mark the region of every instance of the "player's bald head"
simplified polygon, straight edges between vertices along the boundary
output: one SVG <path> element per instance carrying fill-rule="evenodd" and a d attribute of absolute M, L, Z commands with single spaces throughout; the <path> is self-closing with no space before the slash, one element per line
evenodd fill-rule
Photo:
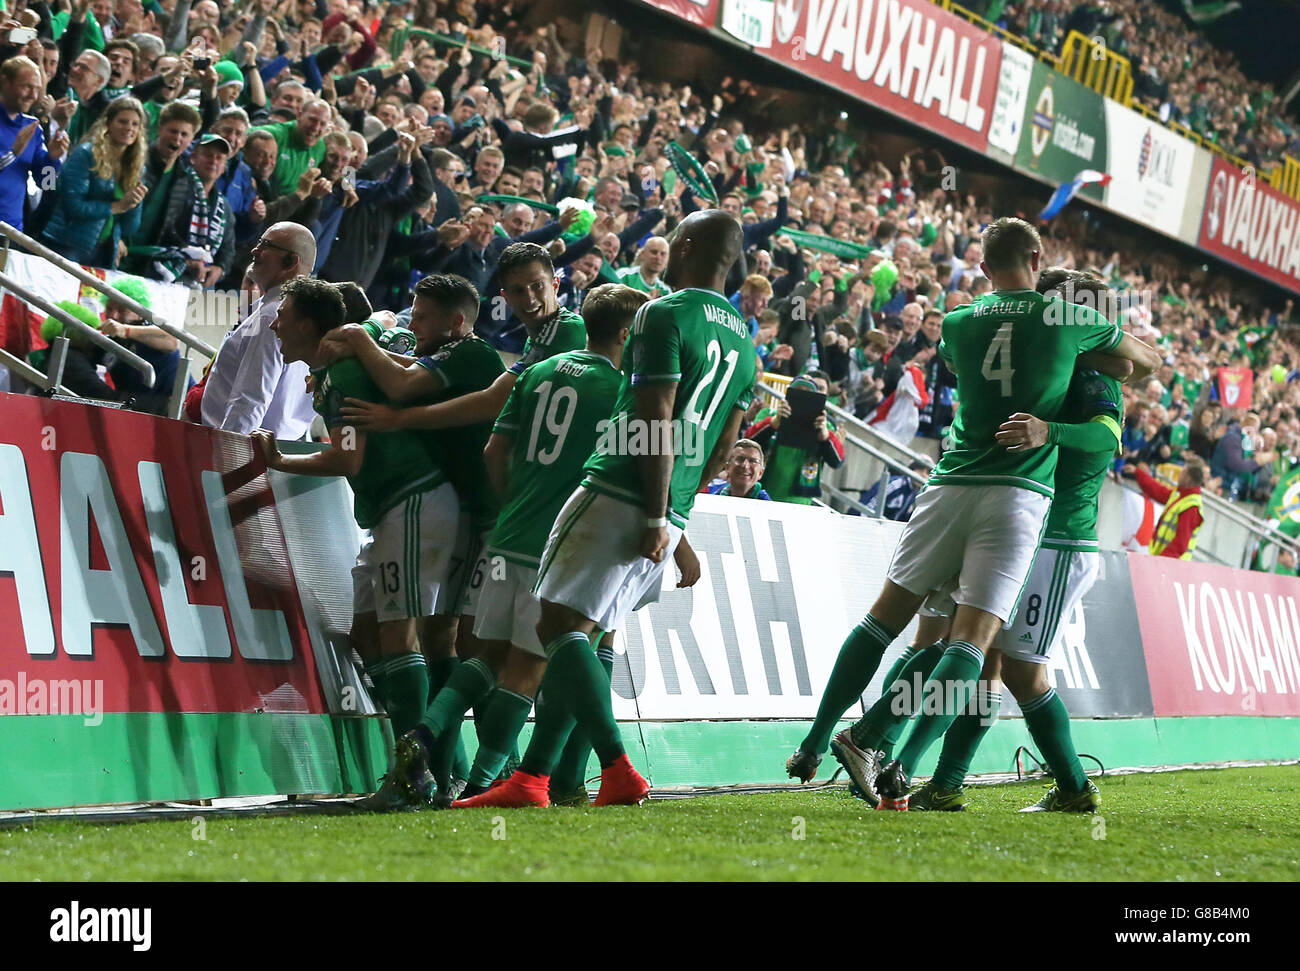
<path fill-rule="evenodd" d="M 682 286 L 683 270 L 690 276 L 726 274 L 739 258 L 743 248 L 743 230 L 739 221 L 724 210 L 713 209 L 694 212 L 683 219 L 674 232 L 670 244 L 669 276 L 678 280 L 673 286 Z"/>

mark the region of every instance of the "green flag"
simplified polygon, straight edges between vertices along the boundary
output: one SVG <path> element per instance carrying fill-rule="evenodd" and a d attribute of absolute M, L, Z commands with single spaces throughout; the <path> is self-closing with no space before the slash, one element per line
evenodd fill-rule
<path fill-rule="evenodd" d="M 1300 530 L 1300 463 L 1281 476 L 1268 504 L 1268 518 L 1279 520 L 1279 529 L 1290 534 Z"/>
<path fill-rule="evenodd" d="M 808 232 L 782 226 L 776 235 L 786 235 L 798 245 L 811 249 L 832 253 L 842 259 L 853 260 L 866 258 L 871 252 L 871 248 L 854 242 L 841 240 L 827 235 Z"/>
<path fill-rule="evenodd" d="M 1241 4 L 1233 0 L 1226 2 L 1219 0 L 1198 3 L 1193 0 L 1183 0 L 1184 9 L 1188 17 L 1198 24 L 1209 23 L 1240 8 Z"/>

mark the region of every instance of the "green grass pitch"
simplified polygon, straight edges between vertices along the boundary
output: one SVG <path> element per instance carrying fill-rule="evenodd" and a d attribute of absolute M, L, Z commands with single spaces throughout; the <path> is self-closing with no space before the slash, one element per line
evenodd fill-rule
<path fill-rule="evenodd" d="M 458 811 L 356 816 L 303 815 L 268 817 L 189 819 L 112 824 L 39 819 L 35 825 L 0 828 L 0 880 L 780 880 L 1294 880 L 1300 872 L 1300 765 L 1119 776 L 1101 780 L 1103 804 L 1098 816 L 1015 813 L 1040 797 L 1040 783 L 971 788 L 966 813 L 875 813 L 841 789 L 649 801 L 640 808 Z"/>

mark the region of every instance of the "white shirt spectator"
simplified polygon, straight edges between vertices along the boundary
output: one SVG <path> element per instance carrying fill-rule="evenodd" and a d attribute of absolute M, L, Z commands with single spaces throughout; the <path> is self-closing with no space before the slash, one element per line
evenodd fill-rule
<path fill-rule="evenodd" d="M 253 307 L 249 315 L 225 338 L 209 373 L 202 399 L 201 416 L 204 425 L 246 435 L 259 428 L 269 430 L 280 440 L 299 440 L 305 437 L 314 417 L 311 397 L 307 392 L 305 382 L 309 369 L 305 361 L 286 364 L 282 357 L 278 339 L 270 326 L 276 316 L 281 298 L 278 284 L 265 294 Z"/>

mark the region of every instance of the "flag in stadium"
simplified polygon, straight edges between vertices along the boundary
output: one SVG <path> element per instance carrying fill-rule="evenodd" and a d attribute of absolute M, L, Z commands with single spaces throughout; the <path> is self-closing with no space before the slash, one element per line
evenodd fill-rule
<path fill-rule="evenodd" d="M 1188 17 L 1198 24 L 1210 23 L 1231 12 L 1240 9 L 1241 4 L 1232 0 L 1225 2 L 1221 0 L 1213 0 L 1209 2 L 1196 3 L 1195 0 L 1183 0 L 1183 7 Z"/>
<path fill-rule="evenodd" d="M 1040 220 L 1050 220 L 1060 213 L 1073 197 L 1086 185 L 1095 184 L 1105 185 L 1111 181 L 1111 176 L 1096 170 L 1087 169 L 1080 171 L 1071 182 L 1060 185 L 1054 193 L 1049 202 L 1040 214 Z"/>
<path fill-rule="evenodd" d="M 1251 407 L 1253 395 L 1253 373 L 1250 368 L 1243 367 L 1219 368 L 1219 391 L 1220 399 L 1225 407 L 1247 409 Z"/>
<path fill-rule="evenodd" d="M 1278 520 L 1278 529 L 1289 535 L 1297 535 L 1300 531 L 1300 464 L 1296 464 L 1287 474 L 1281 476 L 1269 501 L 1267 513 L 1270 520 Z"/>

